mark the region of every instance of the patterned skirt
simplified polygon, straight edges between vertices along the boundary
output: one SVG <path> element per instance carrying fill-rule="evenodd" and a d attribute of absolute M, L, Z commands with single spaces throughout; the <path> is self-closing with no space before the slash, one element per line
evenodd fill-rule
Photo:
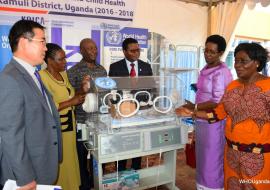
<path fill-rule="evenodd" d="M 225 173 L 225 190 L 266 190 L 270 189 L 270 153 L 259 154 L 255 153 L 238 151 L 226 146 L 225 149 L 225 157 L 224 162 L 225 170 L 224 175 Z"/>

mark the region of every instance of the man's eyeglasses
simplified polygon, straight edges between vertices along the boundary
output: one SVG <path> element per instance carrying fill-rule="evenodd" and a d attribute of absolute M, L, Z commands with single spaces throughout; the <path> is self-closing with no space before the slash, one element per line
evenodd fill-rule
<path fill-rule="evenodd" d="M 46 46 L 46 40 L 44 39 L 30 38 L 25 38 L 28 39 L 30 41 L 34 41 L 39 42 L 43 45 Z"/>
<path fill-rule="evenodd" d="M 203 51 L 205 54 L 214 55 L 218 53 L 218 51 L 209 50 L 207 49 L 203 49 Z"/>
<path fill-rule="evenodd" d="M 254 60 L 248 59 L 235 59 L 234 63 L 237 64 L 245 65 L 251 62 L 252 61 Z"/>

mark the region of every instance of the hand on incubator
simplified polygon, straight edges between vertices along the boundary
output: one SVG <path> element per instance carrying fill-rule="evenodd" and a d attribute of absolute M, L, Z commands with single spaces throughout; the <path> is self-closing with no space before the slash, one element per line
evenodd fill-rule
<path fill-rule="evenodd" d="M 81 89 L 83 93 L 87 93 L 89 91 L 90 87 L 91 87 L 90 82 L 91 77 L 89 75 L 85 75 L 87 76 L 84 76 L 81 84 Z"/>
<path fill-rule="evenodd" d="M 183 106 L 176 108 L 175 111 L 176 115 L 183 117 L 192 117 L 194 113 L 194 112 Z"/>

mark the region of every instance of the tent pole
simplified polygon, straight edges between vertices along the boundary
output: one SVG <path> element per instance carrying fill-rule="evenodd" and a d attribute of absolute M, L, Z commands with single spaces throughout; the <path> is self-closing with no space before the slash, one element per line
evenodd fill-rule
<path fill-rule="evenodd" d="M 213 4 L 212 0 L 210 0 L 208 3 L 208 17 L 207 30 L 207 34 L 208 36 L 211 35 L 212 23 L 212 19 L 211 16 L 212 18 L 212 13 L 211 9 L 213 5 Z"/>

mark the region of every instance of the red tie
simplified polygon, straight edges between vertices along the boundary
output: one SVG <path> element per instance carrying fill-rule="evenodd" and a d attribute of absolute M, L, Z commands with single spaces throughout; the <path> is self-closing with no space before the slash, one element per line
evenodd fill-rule
<path fill-rule="evenodd" d="M 134 68 L 135 64 L 133 63 L 130 64 L 131 68 L 130 73 L 130 77 L 135 77 L 136 75 L 135 66 Z"/>

